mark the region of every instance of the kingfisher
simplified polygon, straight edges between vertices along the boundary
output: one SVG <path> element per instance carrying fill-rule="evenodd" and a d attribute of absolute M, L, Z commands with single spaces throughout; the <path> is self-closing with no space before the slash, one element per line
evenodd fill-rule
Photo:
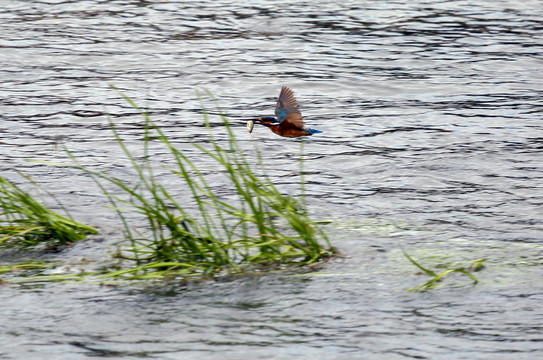
<path fill-rule="evenodd" d="M 306 128 L 296 100 L 293 91 L 287 87 L 283 86 L 280 93 L 276 104 L 275 113 L 276 117 L 261 117 L 255 120 L 248 121 L 247 126 L 249 132 L 252 132 L 254 124 L 260 124 L 270 128 L 271 131 L 278 135 L 285 137 L 296 137 L 307 136 L 322 132 L 322 131 L 310 128 Z"/>

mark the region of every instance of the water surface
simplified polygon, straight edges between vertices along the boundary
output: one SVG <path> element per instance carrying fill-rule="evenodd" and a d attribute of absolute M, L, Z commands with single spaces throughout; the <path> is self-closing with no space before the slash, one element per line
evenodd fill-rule
<path fill-rule="evenodd" d="M 90 168 L 135 176 L 118 149 L 108 125 L 108 117 L 115 122 L 131 148 L 141 144 L 142 118 L 108 85 L 113 84 L 150 111 L 153 119 L 163 126 L 178 147 L 195 154 L 192 142 L 206 142 L 202 108 L 194 89 L 208 89 L 218 101 L 203 100 L 213 115 L 218 105 L 238 127 L 235 135 L 250 155 L 256 147 L 269 158 L 267 172 L 285 192 L 297 192 L 299 140 L 281 139 L 262 127 L 248 134 L 244 122 L 254 116 L 271 115 L 281 85 L 294 89 L 308 125 L 324 131 L 305 142 L 308 204 L 314 217 L 335 220 L 325 228 L 344 256 L 316 270 L 245 277 L 223 282 L 206 282 L 183 287 L 175 284 L 117 288 L 88 285 L 2 285 L 0 293 L 0 357 L 7 359 L 36 358 L 70 359 L 95 357 L 177 359 L 223 358 L 228 359 L 336 358 L 409 359 L 533 359 L 543 356 L 542 265 L 543 204 L 542 179 L 543 5 L 537 1 L 291 1 L 288 5 L 267 1 L 150 2 L 146 1 L 7 1 L 0 11 L 0 172 L 6 177 L 22 184 L 16 169 L 30 175 L 64 202 L 78 219 L 102 228 L 102 235 L 51 257 L 83 268 L 92 267 L 108 256 L 120 234 L 120 223 L 104 209 L 104 200 L 86 176 L 70 169 L 48 167 L 27 160 L 65 161 L 64 145 Z M 427 280 L 403 255 L 402 248 L 433 269 L 487 258 L 477 286 L 460 274 L 445 281 L 444 286 L 424 294 L 404 291 Z M 156 155 L 167 168 L 167 159 L 158 149 Z M 217 137 L 225 136 L 216 125 Z"/>

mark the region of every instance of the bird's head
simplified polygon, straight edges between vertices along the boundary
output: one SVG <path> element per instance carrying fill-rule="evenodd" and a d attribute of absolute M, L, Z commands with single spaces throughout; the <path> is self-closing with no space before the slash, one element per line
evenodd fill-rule
<path fill-rule="evenodd" d="M 259 124 L 263 125 L 267 127 L 277 126 L 280 125 L 280 121 L 273 117 L 261 117 L 254 121 L 255 124 Z"/>

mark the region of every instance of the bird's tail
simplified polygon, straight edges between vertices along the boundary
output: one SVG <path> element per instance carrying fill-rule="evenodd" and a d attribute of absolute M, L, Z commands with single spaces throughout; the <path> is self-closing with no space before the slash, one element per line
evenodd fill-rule
<path fill-rule="evenodd" d="M 307 132 L 310 134 L 308 135 L 312 135 L 318 133 L 322 133 L 322 131 L 310 128 L 311 129 L 307 129 Z"/>

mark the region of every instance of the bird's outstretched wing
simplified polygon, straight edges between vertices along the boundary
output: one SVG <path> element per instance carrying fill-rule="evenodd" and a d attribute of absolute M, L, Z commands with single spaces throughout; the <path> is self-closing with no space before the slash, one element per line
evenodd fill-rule
<path fill-rule="evenodd" d="M 294 128 L 299 129 L 303 129 L 304 127 L 304 123 L 301 115 L 302 114 L 293 112 L 286 115 L 285 119 L 281 122 L 280 127 L 284 129 Z"/>
<path fill-rule="evenodd" d="M 281 122 L 287 118 L 287 115 L 297 113 L 301 122 L 301 116 L 298 103 L 295 98 L 292 90 L 286 87 L 282 87 L 279 97 L 277 101 L 275 112 L 276 118 Z"/>

